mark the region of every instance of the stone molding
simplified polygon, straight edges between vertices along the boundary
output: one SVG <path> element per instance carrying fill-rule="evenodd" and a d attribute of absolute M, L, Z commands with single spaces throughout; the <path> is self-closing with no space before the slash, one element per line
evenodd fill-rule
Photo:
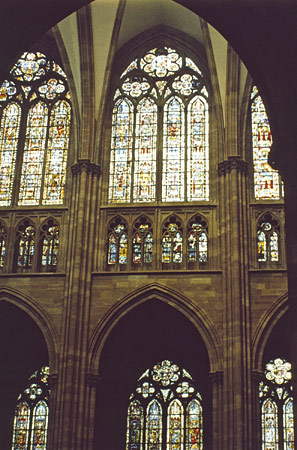
<path fill-rule="evenodd" d="M 223 384 L 223 380 L 224 376 L 223 375 L 223 371 L 217 371 L 215 372 L 211 372 L 209 375 L 210 378 L 212 382 L 212 384 L 218 385 L 222 385 Z"/>
<path fill-rule="evenodd" d="M 86 171 L 89 175 L 90 173 L 98 177 L 101 173 L 101 169 L 100 165 L 92 163 L 91 163 L 89 159 L 79 159 L 78 162 L 71 167 L 72 173 L 74 175 L 80 174 L 81 172 Z"/>
<path fill-rule="evenodd" d="M 218 172 L 219 176 L 225 175 L 233 170 L 235 170 L 239 171 L 243 173 L 247 173 L 248 166 L 247 162 L 243 160 L 238 156 L 229 156 L 227 160 L 222 161 L 218 166 Z"/>
<path fill-rule="evenodd" d="M 57 385 L 58 381 L 58 375 L 59 374 L 56 373 L 48 375 L 48 384 L 50 388 L 50 389 L 55 387 Z"/>
<path fill-rule="evenodd" d="M 92 387 L 98 386 L 96 385 L 101 381 L 101 377 L 98 375 L 97 374 L 87 373 L 85 378 L 86 384 Z"/>

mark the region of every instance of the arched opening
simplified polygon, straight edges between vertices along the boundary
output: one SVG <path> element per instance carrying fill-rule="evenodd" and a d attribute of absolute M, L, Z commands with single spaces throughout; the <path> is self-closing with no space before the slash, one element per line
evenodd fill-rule
<path fill-rule="evenodd" d="M 262 367 L 264 370 L 266 362 L 279 357 L 284 358 L 291 361 L 290 349 L 291 343 L 290 337 L 287 331 L 288 327 L 288 313 L 285 313 L 278 322 L 273 329 L 267 341 L 264 352 L 263 356 Z"/>
<path fill-rule="evenodd" d="M 136 307 L 128 314 L 121 319 L 109 336 L 102 351 L 96 402 L 94 450 L 101 448 L 110 448 L 117 450 L 125 448 L 126 436 L 127 410 L 131 393 L 135 390 L 137 380 L 147 368 L 151 367 L 158 362 L 168 359 L 189 372 L 193 378 L 203 400 L 204 446 L 210 449 L 211 435 L 211 391 L 209 377 L 209 360 L 205 344 L 193 324 L 177 310 L 160 300 L 152 299 Z"/>
<path fill-rule="evenodd" d="M 0 362 L 1 366 L 0 377 L 0 436 L 1 448 L 4 450 L 11 450 L 11 445 L 13 424 L 14 412 L 18 396 L 25 386 L 28 381 L 29 376 L 43 365 L 48 365 L 48 350 L 43 336 L 39 328 L 33 320 L 22 310 L 9 302 L 0 301 Z"/>

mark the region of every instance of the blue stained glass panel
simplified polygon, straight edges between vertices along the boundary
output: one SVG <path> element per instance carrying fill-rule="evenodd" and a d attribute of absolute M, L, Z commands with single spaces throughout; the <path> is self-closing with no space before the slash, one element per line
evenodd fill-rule
<path fill-rule="evenodd" d="M 133 127 L 134 119 L 133 112 L 134 108 L 131 102 L 127 99 L 122 99 L 116 102 L 113 112 L 112 131 L 112 143 L 110 169 L 109 196 L 109 200 L 112 202 L 127 202 L 131 201 L 131 173 L 132 157 L 133 135 Z"/>

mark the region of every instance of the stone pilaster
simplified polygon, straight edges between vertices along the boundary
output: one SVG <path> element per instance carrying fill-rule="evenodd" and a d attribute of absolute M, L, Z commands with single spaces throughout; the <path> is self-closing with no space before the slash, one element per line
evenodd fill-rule
<path fill-rule="evenodd" d="M 289 308 L 287 333 L 289 333 L 289 342 L 291 342 L 290 355 L 292 366 L 292 371 L 294 417 L 297 418 L 297 329 L 296 325 L 297 319 L 297 235 L 296 231 L 297 215 L 297 143 L 296 126 L 297 114 L 295 109 L 295 113 L 294 128 L 291 135 L 278 137 L 274 135 L 274 142 L 271 148 L 269 161 L 273 168 L 278 170 L 284 182 L 285 220 L 286 246 L 287 269 L 288 277 L 288 292 Z M 294 423 L 295 427 L 295 448 L 297 448 L 297 419 Z"/>
<path fill-rule="evenodd" d="M 258 371 L 252 371 L 252 395 L 253 401 L 252 406 L 253 406 L 252 410 L 253 418 L 254 418 L 253 423 L 254 426 L 253 431 L 253 436 L 254 448 L 260 449 L 262 445 L 261 428 L 261 412 L 259 398 L 259 384 L 263 377 L 263 373 Z"/>
<path fill-rule="evenodd" d="M 88 448 L 87 438 L 88 434 L 89 419 L 86 404 L 87 387 L 86 382 L 88 339 L 89 341 L 89 325 L 91 286 L 91 273 L 93 262 L 92 248 L 95 234 L 95 221 L 97 204 L 98 182 L 100 171 L 99 166 L 93 164 L 87 159 L 82 159 L 72 167 L 73 178 L 69 226 L 69 242 L 67 258 L 67 279 L 65 291 L 63 340 L 59 368 L 59 376 L 57 386 L 57 407 L 55 413 L 55 431 L 52 448 L 63 450 L 82 450 Z"/>
<path fill-rule="evenodd" d="M 252 438 L 252 400 L 250 367 L 251 359 L 250 312 L 248 285 L 248 245 L 247 238 L 248 234 L 247 225 L 247 164 L 238 156 L 229 156 L 228 159 L 219 164 L 221 207 L 220 214 L 220 222 L 222 245 L 222 253 L 224 313 L 224 374 L 223 397 L 223 438 L 222 448 L 227 450 L 249 450 L 253 449 Z"/>
<path fill-rule="evenodd" d="M 223 373 L 224 372 L 220 371 L 210 373 L 210 377 L 212 385 L 212 409 L 213 413 L 212 424 L 212 448 L 217 449 L 221 448 L 222 439 L 223 435 L 223 422 L 222 418 L 223 416 L 222 412 L 223 398 Z"/>

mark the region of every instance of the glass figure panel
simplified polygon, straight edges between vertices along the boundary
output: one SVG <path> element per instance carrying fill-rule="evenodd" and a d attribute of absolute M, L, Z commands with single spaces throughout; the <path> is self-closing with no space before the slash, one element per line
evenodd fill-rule
<path fill-rule="evenodd" d="M 162 446 L 162 409 L 160 403 L 156 400 L 154 400 L 149 403 L 147 407 L 146 426 L 145 450 L 161 450 Z"/>
<path fill-rule="evenodd" d="M 44 103 L 40 102 L 30 108 L 27 121 L 26 136 L 21 175 L 19 197 L 19 205 L 34 205 L 39 204 L 42 180 L 44 157 L 46 140 L 48 117 L 48 108 Z"/>
<path fill-rule="evenodd" d="M 38 402 L 33 411 L 32 423 L 31 432 L 31 450 L 46 450 L 47 433 L 48 423 L 48 405 L 43 401 Z"/>
<path fill-rule="evenodd" d="M 43 204 L 62 204 L 64 197 L 64 188 L 66 180 L 66 175 L 67 155 L 69 143 L 69 136 L 71 113 L 71 108 L 68 102 L 63 100 L 57 102 L 54 106 L 51 112 L 49 130 L 47 155 L 46 159 L 43 194 Z"/>
<path fill-rule="evenodd" d="M 26 450 L 29 443 L 28 440 L 29 440 L 30 410 L 29 405 L 25 402 L 20 402 L 17 406 L 15 412 L 13 429 L 12 450 Z"/>
<path fill-rule="evenodd" d="M 268 156 L 272 142 L 271 131 L 268 118 L 264 104 L 260 96 L 257 96 L 253 101 L 251 107 L 253 150 L 254 174 L 254 192 L 256 200 L 263 199 L 280 199 L 280 181 L 278 172 L 272 168 L 268 163 Z"/>
<path fill-rule="evenodd" d="M 35 243 L 34 239 L 35 231 L 33 226 L 27 226 L 23 232 L 21 237 L 19 241 L 18 256 L 17 264 L 19 268 L 20 267 L 27 268 L 32 267 L 34 252 L 35 247 Z"/>
<path fill-rule="evenodd" d="M 258 257 L 258 261 L 263 262 L 267 261 L 267 253 L 266 240 L 266 236 L 264 232 L 262 231 L 258 231 L 257 236 L 257 247 Z"/>
<path fill-rule="evenodd" d="M 196 262 L 197 258 L 197 253 L 196 249 L 197 241 L 196 233 L 193 231 L 191 231 L 188 236 L 188 261 L 191 262 Z"/>
<path fill-rule="evenodd" d="M 112 203 L 117 203 L 130 202 L 131 198 L 130 187 L 131 189 L 131 175 L 132 157 L 133 135 L 133 127 L 134 119 L 133 112 L 134 108 L 131 102 L 127 99 L 122 99 L 117 101 L 113 109 L 112 128 L 111 151 L 110 171 L 109 192 L 109 201 Z"/>
<path fill-rule="evenodd" d="M 162 239 L 162 263 L 170 263 L 172 259 L 172 238 L 169 233 L 165 233 L 165 234 Z"/>
<path fill-rule="evenodd" d="M 117 250 L 117 239 L 114 233 L 113 233 L 109 236 L 108 243 L 108 264 L 116 264 Z"/>
<path fill-rule="evenodd" d="M 134 177 L 133 200 L 136 202 L 146 202 L 155 200 L 156 178 L 156 155 L 157 133 L 157 106 L 153 100 L 149 98 L 144 98 L 139 104 L 137 108 L 136 121 L 135 148 L 134 167 Z"/>
<path fill-rule="evenodd" d="M 277 261 L 279 260 L 278 243 L 278 235 L 275 231 L 271 233 L 270 238 L 270 257 L 271 261 Z"/>
<path fill-rule="evenodd" d="M 167 421 L 167 450 L 182 450 L 184 442 L 184 420 L 183 407 L 180 401 L 175 399 L 170 404 L 168 408 Z"/>
<path fill-rule="evenodd" d="M 15 170 L 16 158 L 18 144 L 21 113 L 21 107 L 16 103 L 10 103 L 4 110 L 2 116 L 0 134 L 0 206 L 8 206 L 11 204 L 13 183 Z"/>
<path fill-rule="evenodd" d="M 136 264 L 141 264 L 142 262 L 142 238 L 139 232 L 134 235 L 133 242 L 133 263 Z"/>
<path fill-rule="evenodd" d="M 202 422 L 202 408 L 198 400 L 194 399 L 189 404 L 187 407 L 186 416 L 186 450 L 194 450 L 192 449 L 203 450 L 202 429 L 203 431 Z"/>
<path fill-rule="evenodd" d="M 127 236 L 124 234 L 123 233 L 120 237 L 119 242 L 119 264 L 125 264 L 127 263 L 127 259 L 128 241 Z"/>
<path fill-rule="evenodd" d="M 162 200 L 166 202 L 171 201 L 184 201 L 184 168 L 185 146 L 184 113 L 184 105 L 178 97 L 173 97 L 165 103 L 164 112 L 163 137 L 163 155 L 162 178 Z"/>
<path fill-rule="evenodd" d="M 293 398 L 288 398 L 283 407 L 283 418 L 284 440 L 284 450 L 294 450 L 294 423 L 293 402 Z"/>
<path fill-rule="evenodd" d="M 46 235 L 43 239 L 42 252 L 42 266 L 57 266 L 58 257 L 59 241 L 59 229 L 57 225 L 54 225 L 49 227 Z"/>
<path fill-rule="evenodd" d="M 133 400 L 129 406 L 128 411 L 127 423 L 126 446 L 126 450 L 143 450 L 143 429 L 144 417 L 143 408 L 138 400 Z"/>
<path fill-rule="evenodd" d="M 182 236 L 180 232 L 177 232 L 173 238 L 173 247 L 172 251 L 173 261 L 175 263 L 181 263 L 182 261 Z"/>
<path fill-rule="evenodd" d="M 151 233 L 147 233 L 147 234 L 144 240 L 144 262 L 147 263 L 152 263 L 153 244 L 153 238 Z"/>
<path fill-rule="evenodd" d="M 189 201 L 202 200 L 209 200 L 209 162 L 208 139 L 208 105 L 203 97 L 195 97 L 190 103 L 188 109 L 188 144 L 187 167 L 187 196 Z"/>
<path fill-rule="evenodd" d="M 277 406 L 275 402 L 269 398 L 265 400 L 262 406 L 262 450 L 279 450 L 278 422 L 278 415 Z"/>
<path fill-rule="evenodd" d="M 5 256 L 6 251 L 6 247 L 7 233 L 5 228 L 0 221 L 0 268 L 1 270 L 4 266 Z"/>
<path fill-rule="evenodd" d="M 200 236 L 199 237 L 199 262 L 207 262 L 208 244 L 207 236 L 205 232 L 201 232 Z"/>

